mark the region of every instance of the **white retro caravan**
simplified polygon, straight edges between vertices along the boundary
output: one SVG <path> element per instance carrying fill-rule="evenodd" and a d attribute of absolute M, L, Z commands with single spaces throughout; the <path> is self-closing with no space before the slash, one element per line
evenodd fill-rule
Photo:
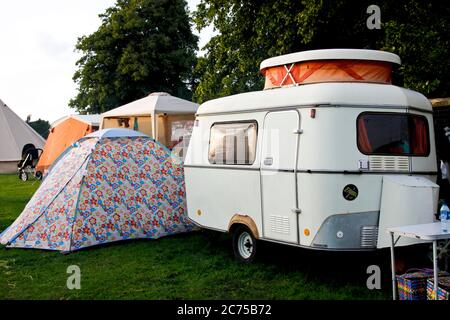
<path fill-rule="evenodd" d="M 390 246 L 386 227 L 432 222 L 437 208 L 438 187 L 435 183 L 437 168 L 431 105 L 423 95 L 391 84 L 392 64 L 400 64 L 400 58 L 396 54 L 371 50 L 333 49 L 300 52 L 267 59 L 261 63 L 261 71 L 266 77 L 265 90 L 234 95 L 206 102 L 199 107 L 185 163 L 188 216 L 201 227 L 233 233 L 233 248 L 237 258 L 246 262 L 252 261 L 256 251 L 256 239 L 271 241 L 302 247 L 326 250 L 370 250 Z M 411 242 L 398 243 L 405 246 Z"/>

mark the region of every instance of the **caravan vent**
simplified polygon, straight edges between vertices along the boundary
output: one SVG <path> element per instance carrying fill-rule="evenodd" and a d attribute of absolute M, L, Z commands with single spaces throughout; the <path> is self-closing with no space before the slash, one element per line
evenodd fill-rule
<path fill-rule="evenodd" d="M 271 232 L 284 234 L 288 234 L 290 233 L 290 229 L 289 218 L 284 216 L 271 215 L 270 217 L 269 215 L 269 225 Z"/>
<path fill-rule="evenodd" d="M 378 227 L 376 226 L 363 226 L 361 230 L 361 248 L 376 248 L 377 244 L 378 232 Z"/>
<path fill-rule="evenodd" d="M 409 171 L 409 161 L 408 157 L 402 156 L 369 156 L 369 164 L 370 170 L 378 171 Z"/>

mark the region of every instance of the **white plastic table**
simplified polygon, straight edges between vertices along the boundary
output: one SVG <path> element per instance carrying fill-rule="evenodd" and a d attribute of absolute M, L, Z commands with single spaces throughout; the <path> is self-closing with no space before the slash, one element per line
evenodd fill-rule
<path fill-rule="evenodd" d="M 393 299 L 397 300 L 397 290 L 395 268 L 395 260 L 394 249 L 396 244 L 400 237 L 404 237 L 422 240 L 433 243 L 433 259 L 434 283 L 435 299 L 438 299 L 438 253 L 437 242 L 440 240 L 446 240 L 450 239 L 450 232 L 442 233 L 441 222 L 433 222 L 435 223 L 422 224 L 388 228 L 387 231 L 391 236 L 391 263 L 392 273 Z M 395 235 L 398 235 L 397 239 L 395 239 Z"/>

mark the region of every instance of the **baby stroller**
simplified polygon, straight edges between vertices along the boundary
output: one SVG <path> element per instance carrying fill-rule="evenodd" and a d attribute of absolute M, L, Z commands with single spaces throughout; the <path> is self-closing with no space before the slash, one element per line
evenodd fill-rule
<path fill-rule="evenodd" d="M 31 144 L 28 144 L 24 146 L 22 153 L 22 158 L 19 162 L 17 166 L 18 166 L 18 174 L 19 178 L 23 181 L 27 181 L 31 173 L 38 180 L 42 180 L 42 172 L 38 171 L 35 169 L 40 157 L 42 154 L 43 150 L 39 148 L 35 148 L 35 146 Z"/>

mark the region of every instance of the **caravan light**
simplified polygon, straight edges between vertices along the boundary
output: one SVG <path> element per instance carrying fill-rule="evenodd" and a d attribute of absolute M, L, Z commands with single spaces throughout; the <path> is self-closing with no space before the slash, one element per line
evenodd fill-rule
<path fill-rule="evenodd" d="M 304 231 L 305 236 L 309 236 L 310 234 L 310 230 L 307 228 L 305 228 Z"/>

